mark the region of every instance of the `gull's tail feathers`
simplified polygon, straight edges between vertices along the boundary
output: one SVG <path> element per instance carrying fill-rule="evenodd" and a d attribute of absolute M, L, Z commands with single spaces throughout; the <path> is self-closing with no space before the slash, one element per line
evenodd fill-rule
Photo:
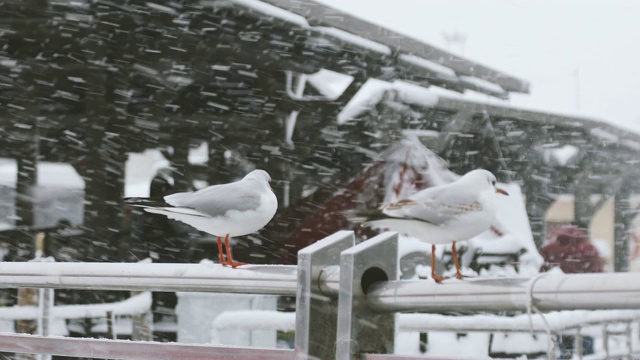
<path fill-rule="evenodd" d="M 379 209 L 362 209 L 358 210 L 348 210 L 343 213 L 347 220 L 353 223 L 360 223 L 364 225 L 371 221 L 379 220 L 388 218 L 389 217 Z"/>
<path fill-rule="evenodd" d="M 149 207 L 167 207 L 171 205 L 166 202 L 163 198 L 159 198 L 137 197 L 129 197 L 124 199 L 124 202 L 132 206 L 144 208 Z"/>

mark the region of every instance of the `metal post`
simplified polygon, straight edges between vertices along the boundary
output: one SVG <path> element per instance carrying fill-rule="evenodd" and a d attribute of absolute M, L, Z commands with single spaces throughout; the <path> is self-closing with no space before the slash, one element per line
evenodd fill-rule
<path fill-rule="evenodd" d="M 296 303 L 297 312 L 296 317 L 295 348 L 297 357 L 301 359 L 311 358 L 328 359 L 333 357 L 335 353 L 335 344 L 337 324 L 337 300 L 323 292 L 318 283 L 322 273 L 327 271 L 327 267 L 339 265 L 341 252 L 356 245 L 353 231 L 341 231 L 298 251 L 298 285 Z M 310 335 L 313 328 L 313 336 Z"/>
<path fill-rule="evenodd" d="M 633 354 L 632 330 L 632 325 L 631 321 L 627 321 L 626 324 L 625 330 L 626 340 L 627 348 L 628 346 L 628 351 L 629 359 L 631 359 Z"/>
<path fill-rule="evenodd" d="M 114 329 L 115 323 L 115 317 L 113 311 L 108 311 L 106 312 L 107 330 L 107 337 L 113 339 L 117 339 L 117 337 L 116 333 Z"/>
<path fill-rule="evenodd" d="M 629 232 L 628 234 L 630 219 L 632 219 L 630 205 L 630 194 L 622 188 L 614 197 L 614 240 L 614 268 L 616 272 L 626 272 L 629 268 Z"/>
<path fill-rule="evenodd" d="M 609 347 L 609 333 L 607 328 L 607 324 L 605 323 L 603 327 L 603 346 L 606 354 L 606 358 L 608 359 L 610 354 Z"/>
<path fill-rule="evenodd" d="M 577 356 L 579 360 L 582 360 L 584 351 L 583 346 L 583 337 L 581 333 L 581 327 L 577 327 L 575 338 L 575 340 L 574 351 Z"/>
<path fill-rule="evenodd" d="M 150 309 L 145 312 L 140 314 L 136 314 L 132 316 L 132 326 L 133 326 L 131 338 L 135 341 L 153 341 L 153 315 Z M 136 292 L 131 292 L 132 296 L 135 296 L 141 294 L 141 292 Z"/>
<path fill-rule="evenodd" d="M 336 355 L 337 359 L 351 360 L 357 358 L 360 353 L 392 353 L 394 349 L 395 319 L 395 313 L 381 313 L 373 311 L 368 307 L 366 296 L 372 284 L 389 280 L 396 280 L 398 264 L 397 257 L 397 245 L 398 237 L 397 233 L 383 233 L 350 249 L 343 251 L 341 255 L 340 270 L 340 288 L 338 304 L 338 321 Z"/>

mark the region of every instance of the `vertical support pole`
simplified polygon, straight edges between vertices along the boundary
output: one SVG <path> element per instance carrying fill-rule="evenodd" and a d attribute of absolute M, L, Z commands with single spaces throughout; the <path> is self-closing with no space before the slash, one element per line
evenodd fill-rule
<path fill-rule="evenodd" d="M 108 311 L 106 312 L 107 330 L 107 337 L 115 340 L 117 337 L 115 329 L 115 317 L 113 312 L 112 311 Z"/>
<path fill-rule="evenodd" d="M 633 355 L 633 351 L 632 330 L 632 325 L 631 321 L 627 321 L 626 324 L 625 330 L 626 340 L 626 344 L 628 348 L 628 351 L 629 359 L 631 359 Z"/>
<path fill-rule="evenodd" d="M 576 332 L 574 350 L 575 354 L 579 360 L 582 360 L 584 351 L 583 344 L 583 337 L 581 333 L 581 327 L 577 327 L 577 331 Z"/>
<path fill-rule="evenodd" d="M 144 313 L 138 314 L 132 316 L 132 325 L 133 327 L 131 336 L 133 341 L 153 341 L 153 315 L 150 309 Z M 133 296 L 140 294 L 142 292 L 136 291 L 132 291 L 131 294 Z"/>
<path fill-rule="evenodd" d="M 366 300 L 366 295 L 371 285 L 377 282 L 392 280 L 397 280 L 398 263 L 397 259 L 398 245 L 398 234 L 388 232 L 379 235 L 354 247 L 342 252 L 340 266 L 340 281 L 336 354 L 336 359 L 347 360 L 356 359 L 362 353 L 392 353 L 394 349 L 395 321 L 395 313 L 376 313 L 369 309 Z"/>
<path fill-rule="evenodd" d="M 625 272 L 629 270 L 629 227 L 631 218 L 630 197 L 628 190 L 627 192 L 628 184 L 624 182 L 619 192 L 614 196 L 614 226 L 615 230 L 614 245 L 614 272 Z"/>
<path fill-rule="evenodd" d="M 341 252 L 354 246 L 355 240 L 353 231 L 340 231 L 303 249 L 298 252 L 298 287 L 296 301 L 296 310 L 295 351 L 298 359 L 316 358 L 323 359 L 331 359 L 335 354 L 335 344 L 337 325 L 337 300 L 329 298 L 322 293 L 318 285 L 318 280 L 323 269 L 329 266 L 339 265 Z M 313 328 L 313 336 L 310 335 Z"/>
<path fill-rule="evenodd" d="M 36 84 L 36 73 L 32 70 L 28 70 L 21 73 L 14 84 L 19 88 L 25 89 L 11 101 L 14 106 L 6 106 L 5 118 L 15 124 L 4 129 L 11 132 L 10 138 L 16 139 L 14 143 L 17 147 L 10 152 L 15 153 L 17 169 L 15 205 L 16 225 L 29 227 L 35 225 L 35 191 L 37 183 L 37 168 L 40 150 L 39 145 L 39 97 Z"/>
<path fill-rule="evenodd" d="M 603 346 L 605 351 L 606 357 L 607 358 L 609 358 L 610 353 L 609 348 L 609 333 L 607 328 L 607 324 L 606 322 L 603 326 Z"/>

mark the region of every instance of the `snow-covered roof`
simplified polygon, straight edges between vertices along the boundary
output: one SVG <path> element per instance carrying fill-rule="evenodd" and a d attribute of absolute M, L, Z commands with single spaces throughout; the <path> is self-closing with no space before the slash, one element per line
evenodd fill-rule
<path fill-rule="evenodd" d="M 640 150 L 640 133 L 624 129 L 597 119 L 580 114 L 550 112 L 544 109 L 529 108 L 521 106 L 514 106 L 500 99 L 468 91 L 463 94 L 435 86 L 431 86 L 427 88 L 402 81 L 389 82 L 370 78 L 360 89 L 347 105 L 342 109 L 337 118 L 338 125 L 355 119 L 365 112 L 373 108 L 380 102 L 388 91 L 394 90 L 394 100 L 408 104 L 426 107 L 435 107 L 439 109 L 457 111 L 464 107 L 469 112 L 484 113 L 491 116 L 502 116 L 559 125 L 584 128 L 588 130 L 591 135 L 603 142 L 610 143 L 616 143 L 635 151 Z M 573 149 L 566 148 L 554 155 L 560 163 L 575 155 Z"/>
<path fill-rule="evenodd" d="M 458 75 L 476 77 L 499 85 L 507 91 L 529 93 L 529 83 L 526 81 L 500 71 L 495 70 L 478 63 L 453 54 L 382 26 L 378 24 L 374 24 L 352 15 L 312 0 L 263 0 L 264 2 L 302 16 L 309 22 L 321 27 L 335 28 L 352 35 L 367 39 L 377 45 L 368 44 L 372 48 L 376 48 L 381 52 L 386 52 L 383 46 L 399 54 L 409 54 L 443 66 L 452 70 Z"/>
<path fill-rule="evenodd" d="M 263 17 L 280 20 L 292 25 L 317 33 L 319 38 L 326 37 L 348 46 L 367 50 L 387 58 L 394 53 L 398 54 L 395 66 L 409 66 L 403 73 L 412 73 L 411 69 L 416 67 L 425 69 L 445 81 L 454 81 L 458 84 L 494 96 L 503 97 L 506 91 L 529 92 L 529 84 L 525 81 L 484 66 L 385 28 L 379 25 L 370 23 L 351 15 L 312 0 L 232 0 L 221 2 L 210 0 L 201 0 L 200 5 L 212 7 L 236 6 Z M 165 7 L 151 6 L 159 12 Z M 461 80 L 458 76 L 463 76 L 467 80 Z"/>

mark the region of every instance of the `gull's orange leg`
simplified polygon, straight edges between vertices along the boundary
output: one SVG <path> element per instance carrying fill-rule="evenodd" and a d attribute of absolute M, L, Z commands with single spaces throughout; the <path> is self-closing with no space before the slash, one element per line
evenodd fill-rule
<path fill-rule="evenodd" d="M 219 256 L 220 264 L 223 265 L 227 265 L 227 262 L 224 257 L 222 245 L 222 239 L 219 235 L 217 238 L 217 243 L 219 252 Z"/>
<path fill-rule="evenodd" d="M 246 263 L 233 261 L 230 248 L 229 239 L 229 234 L 227 234 L 225 238 L 225 244 L 227 256 L 227 264 L 230 265 L 234 268 L 238 266 L 246 265 Z"/>
<path fill-rule="evenodd" d="M 444 280 L 448 279 L 448 277 L 441 276 L 435 273 L 435 245 L 432 244 L 431 261 L 431 277 L 437 282 L 435 283 L 440 283 Z"/>
<path fill-rule="evenodd" d="M 460 266 L 458 258 L 457 250 L 456 245 L 456 241 L 453 241 L 452 248 L 452 255 L 454 262 L 454 263 L 456 269 L 456 273 L 455 277 L 458 279 L 462 279 L 466 277 L 460 271 Z"/>

